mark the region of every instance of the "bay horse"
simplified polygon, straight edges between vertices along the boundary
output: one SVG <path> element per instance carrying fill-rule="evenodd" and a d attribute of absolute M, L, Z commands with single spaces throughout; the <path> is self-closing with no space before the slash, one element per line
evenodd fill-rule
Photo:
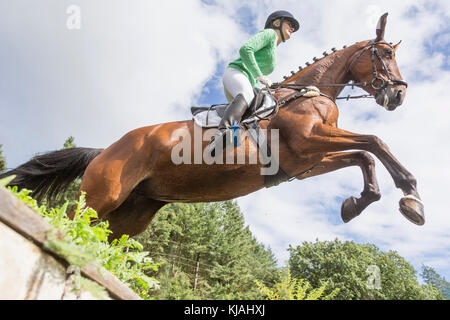
<path fill-rule="evenodd" d="M 290 176 L 301 180 L 351 166 L 359 166 L 363 172 L 364 188 L 359 198 L 349 197 L 342 203 L 341 216 L 346 223 L 356 217 L 370 204 L 380 199 L 381 195 L 375 174 L 374 161 L 370 153 L 376 156 L 390 173 L 396 186 L 403 191 L 404 196 L 400 201 L 400 211 L 409 220 L 418 225 L 424 225 L 424 208 L 417 190 L 415 177 L 394 157 L 384 142 L 374 135 L 352 133 L 337 127 L 338 109 L 335 101 L 345 85 L 352 81 L 374 97 L 377 103 L 392 111 L 403 103 L 408 85 L 402 80 L 395 57 L 399 44 L 393 45 L 384 41 L 387 13 L 379 19 L 375 39 L 360 42 L 340 50 L 335 50 L 283 81 L 273 95 L 279 101 L 287 101 L 305 84 L 318 86 L 324 95 L 315 97 L 291 99 L 271 118 L 260 121 L 260 127 L 269 130 L 279 129 L 279 166 Z M 112 231 L 111 239 L 126 234 L 133 236 L 144 231 L 160 208 L 170 202 L 211 202 L 228 200 L 247 195 L 263 188 L 265 179 L 260 173 L 263 164 L 217 164 L 176 164 L 171 161 L 171 151 L 180 141 L 171 136 L 175 130 L 186 130 L 192 138 L 196 125 L 193 119 L 147 126 L 133 130 L 105 149 L 77 148 L 60 150 L 36 156 L 28 162 L 0 176 L 17 175 L 10 185 L 33 190 L 33 195 L 38 198 L 51 197 L 62 190 L 77 177 L 82 177 L 80 191 L 86 192 L 86 204 L 96 210 L 100 219 L 108 220 Z M 247 157 L 258 149 L 246 137 L 243 145 L 234 148 L 246 147 L 245 152 Z M 208 140 L 201 142 L 202 150 L 208 146 Z"/>

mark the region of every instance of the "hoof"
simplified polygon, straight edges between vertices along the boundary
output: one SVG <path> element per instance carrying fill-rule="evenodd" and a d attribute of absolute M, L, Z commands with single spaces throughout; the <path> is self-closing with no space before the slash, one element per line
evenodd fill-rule
<path fill-rule="evenodd" d="M 400 208 L 399 209 L 403 216 L 411 222 L 415 224 L 420 226 L 424 225 L 425 221 L 424 212 L 424 206 L 421 200 L 411 195 L 409 195 L 402 198 L 399 203 Z"/>
<path fill-rule="evenodd" d="M 344 223 L 347 223 L 354 218 L 360 214 L 357 212 L 356 203 L 356 198 L 354 197 L 350 197 L 345 200 L 342 205 L 341 210 L 341 217 Z"/>

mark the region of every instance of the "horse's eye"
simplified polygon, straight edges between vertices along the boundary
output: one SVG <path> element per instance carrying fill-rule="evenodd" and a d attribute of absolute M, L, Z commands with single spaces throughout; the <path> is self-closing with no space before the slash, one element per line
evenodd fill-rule
<path fill-rule="evenodd" d="M 393 55 L 393 51 L 390 49 L 386 49 L 385 51 L 385 55 L 388 59 L 392 59 Z"/>

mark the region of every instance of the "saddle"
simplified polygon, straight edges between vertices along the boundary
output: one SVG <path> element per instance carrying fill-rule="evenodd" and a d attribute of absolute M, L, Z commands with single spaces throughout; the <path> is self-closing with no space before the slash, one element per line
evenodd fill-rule
<path fill-rule="evenodd" d="M 259 125 L 259 121 L 269 116 L 278 112 L 279 107 L 299 98 L 304 97 L 310 98 L 320 96 L 330 97 L 320 92 L 319 88 L 312 86 L 307 86 L 299 91 L 296 95 L 290 97 L 282 101 L 276 101 L 271 95 L 256 88 L 254 89 L 255 97 L 247 110 L 244 114 L 240 123 L 244 125 L 247 129 L 254 129 L 247 132 L 261 151 L 261 146 L 265 146 L 267 151 L 267 155 L 272 162 L 278 160 L 271 157 L 270 146 L 266 143 L 267 138 L 264 132 Z M 223 116 L 228 104 L 219 104 L 208 107 L 191 107 L 191 111 L 195 122 L 200 126 L 206 128 L 213 128 L 218 126 Z M 296 178 L 311 171 L 312 168 L 293 176 L 289 176 L 278 164 L 279 171 L 273 175 L 265 175 L 265 187 L 268 188 L 279 185 L 281 182 L 291 181 Z M 262 156 L 265 157 L 264 153 Z"/>
<path fill-rule="evenodd" d="M 254 98 L 244 114 L 240 122 L 241 124 L 246 126 L 251 123 L 256 122 L 268 116 L 277 111 L 277 103 L 271 95 L 257 88 L 254 88 L 255 97 Z M 218 127 L 221 120 L 228 105 L 229 104 L 217 104 L 207 107 L 191 107 L 191 113 L 196 124 L 204 128 L 211 128 Z"/>
<path fill-rule="evenodd" d="M 270 147 L 267 143 L 267 139 L 266 135 L 259 125 L 259 121 L 268 117 L 269 116 L 278 112 L 279 104 L 271 95 L 257 88 L 254 88 L 255 97 L 241 119 L 240 124 L 244 126 L 248 129 L 254 129 L 246 131 L 261 151 L 263 145 L 265 150 L 267 150 L 267 155 L 262 154 L 263 157 L 269 157 L 272 164 L 278 160 L 271 157 Z M 213 128 L 218 126 L 223 116 L 228 104 L 216 104 L 209 107 L 191 107 L 191 113 L 196 124 L 204 128 Z M 273 175 L 265 175 L 265 187 L 270 188 L 288 180 L 289 177 L 278 164 L 279 171 Z"/>

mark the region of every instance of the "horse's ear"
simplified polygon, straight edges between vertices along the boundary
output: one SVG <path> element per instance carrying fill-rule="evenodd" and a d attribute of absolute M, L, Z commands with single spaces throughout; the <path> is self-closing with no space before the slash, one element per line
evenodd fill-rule
<path fill-rule="evenodd" d="M 394 48 L 394 52 L 396 52 L 398 48 L 402 41 L 401 39 L 398 43 L 393 46 Z"/>
<path fill-rule="evenodd" d="M 378 22 L 376 32 L 377 37 L 375 41 L 377 42 L 382 40 L 384 39 L 385 31 L 387 20 L 388 13 L 385 13 L 385 14 L 381 16 Z"/>

